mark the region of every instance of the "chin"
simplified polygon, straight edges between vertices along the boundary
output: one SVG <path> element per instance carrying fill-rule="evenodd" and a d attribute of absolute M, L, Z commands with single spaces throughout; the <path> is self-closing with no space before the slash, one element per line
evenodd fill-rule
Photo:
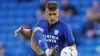
<path fill-rule="evenodd" d="M 54 24 L 54 22 L 50 22 L 50 24 Z"/>

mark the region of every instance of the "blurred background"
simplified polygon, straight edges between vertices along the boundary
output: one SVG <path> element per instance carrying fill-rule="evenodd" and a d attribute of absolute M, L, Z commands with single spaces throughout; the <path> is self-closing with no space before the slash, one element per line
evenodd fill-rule
<path fill-rule="evenodd" d="M 32 50 L 30 47 L 30 37 L 25 38 L 25 37 L 20 34 L 15 38 L 14 35 L 14 31 L 18 28 L 23 25 L 26 29 L 27 28 L 31 29 L 30 28 L 34 27 L 38 20 L 43 20 L 45 18 L 44 15 L 46 1 L 47 2 L 52 0 L 0 0 L 0 56 L 30 56 L 30 54 Z M 77 49 L 79 54 L 79 56 L 100 56 L 100 0 L 55 0 L 53 1 L 57 1 L 59 5 L 59 10 L 60 10 L 59 14 L 59 19 L 66 23 L 70 24 L 72 28 L 72 30 L 76 40 Z"/>

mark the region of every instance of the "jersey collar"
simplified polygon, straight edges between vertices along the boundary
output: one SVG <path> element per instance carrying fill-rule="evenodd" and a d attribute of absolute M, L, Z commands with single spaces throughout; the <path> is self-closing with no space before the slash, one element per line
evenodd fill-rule
<path fill-rule="evenodd" d="M 49 30 L 55 26 L 55 25 L 59 23 L 60 20 L 57 21 L 57 22 L 50 26 L 49 27 L 49 22 L 48 25 L 48 31 L 51 31 Z"/>

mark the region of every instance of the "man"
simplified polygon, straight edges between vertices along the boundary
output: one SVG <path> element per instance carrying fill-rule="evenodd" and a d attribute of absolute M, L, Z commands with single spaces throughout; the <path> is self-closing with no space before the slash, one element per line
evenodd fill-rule
<path fill-rule="evenodd" d="M 67 43 L 68 46 L 72 46 L 72 47 L 76 48 L 75 41 L 71 31 L 72 30 L 68 28 L 70 27 L 66 24 L 65 24 L 58 19 L 59 11 L 58 5 L 55 1 L 51 1 L 47 3 L 46 6 L 45 15 L 47 18 L 47 20 L 43 20 L 39 21 L 35 28 L 31 30 L 32 29 L 25 29 L 22 27 L 20 27 L 17 31 L 16 29 L 15 35 L 16 35 L 20 32 L 21 33 L 26 37 L 30 37 L 31 35 L 31 46 L 34 51 L 39 55 L 41 55 L 45 53 L 46 51 L 47 53 L 48 48 L 52 48 L 56 46 L 57 44 L 59 48 L 59 50 L 56 56 L 60 56 L 60 54 L 61 50 L 65 47 L 65 43 Z M 46 44 L 42 44 L 48 46 L 43 49 L 43 47 L 41 47 L 38 43 L 40 42 L 35 40 L 37 39 L 40 38 L 40 40 Z M 44 39 L 45 37 L 46 42 L 45 43 L 43 37 Z M 44 53 L 43 51 L 44 49 Z"/>

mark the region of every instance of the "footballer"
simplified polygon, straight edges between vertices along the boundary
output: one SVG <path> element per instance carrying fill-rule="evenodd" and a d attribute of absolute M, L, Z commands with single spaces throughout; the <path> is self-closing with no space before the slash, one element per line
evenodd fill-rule
<path fill-rule="evenodd" d="M 67 46 L 71 46 L 72 47 L 76 48 L 75 41 L 74 37 L 71 30 L 69 26 L 58 19 L 59 11 L 59 7 L 57 2 L 53 1 L 49 1 L 46 5 L 45 11 L 45 15 L 47 19 L 48 20 L 40 20 L 33 29 L 26 29 L 22 27 L 21 27 L 15 31 L 15 35 L 16 35 L 20 32 L 21 33 L 26 37 L 31 37 L 31 46 L 34 51 L 39 55 L 49 56 L 53 56 L 53 55 L 50 54 L 54 53 L 54 56 L 58 56 L 60 56 L 61 50 L 65 47 L 66 47 L 65 43 L 66 44 L 67 42 Z M 54 47 L 57 46 L 58 46 L 59 50 Z M 55 51 L 50 51 L 52 50 L 57 50 Z"/>

